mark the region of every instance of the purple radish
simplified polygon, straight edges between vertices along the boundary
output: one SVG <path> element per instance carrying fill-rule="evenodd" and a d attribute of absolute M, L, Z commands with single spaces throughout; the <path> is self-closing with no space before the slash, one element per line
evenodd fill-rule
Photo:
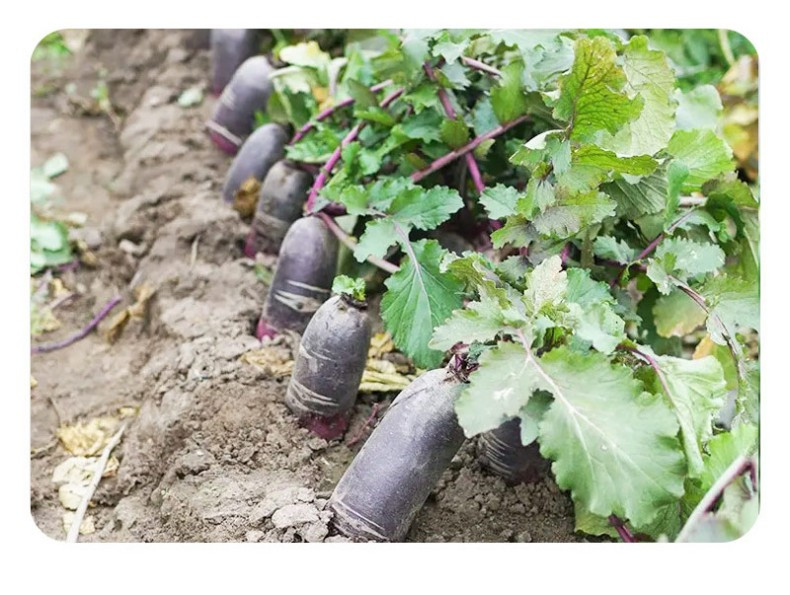
<path fill-rule="evenodd" d="M 269 97 L 274 87 L 268 76 L 274 71 L 265 56 L 255 56 L 246 60 L 236 71 L 216 103 L 212 117 L 207 124 L 212 141 L 221 149 L 230 154 L 235 154 L 245 139 L 253 131 L 255 111 L 265 111 Z"/>
<path fill-rule="evenodd" d="M 247 29 L 211 29 L 210 34 L 211 68 L 211 78 L 212 90 L 215 95 L 219 95 L 227 85 L 240 65 L 247 59 L 255 55 L 257 51 L 259 39 L 256 31 Z"/>
<path fill-rule="evenodd" d="M 540 455 L 539 447 L 536 441 L 526 446 L 522 444 L 521 438 L 520 419 L 511 419 L 494 430 L 485 433 L 481 436 L 479 444 L 479 459 L 481 464 L 495 474 L 501 476 L 508 484 L 527 483 L 536 481 L 549 472 L 549 462 Z"/>
<path fill-rule="evenodd" d="M 248 257 L 254 258 L 256 252 L 261 251 L 276 254 L 291 224 L 301 216 L 307 194 L 312 183 L 312 175 L 297 168 L 287 161 L 278 161 L 268 171 L 260 191 L 256 211 L 244 251 Z"/>
<path fill-rule="evenodd" d="M 301 341 L 285 400 L 287 405 L 311 431 L 326 439 L 339 437 L 347 425 L 347 417 L 355 402 L 366 363 L 371 337 L 371 323 L 366 311 L 368 304 L 356 300 L 344 293 L 331 298 L 320 307 L 307 325 Z"/>
<path fill-rule="evenodd" d="M 303 333 L 313 315 L 329 296 L 337 265 L 338 240 L 318 217 L 306 217 L 298 220 L 290 227 L 283 241 L 272 281 L 256 331 L 256 336 L 260 339 L 266 336 L 274 336 L 278 331 L 289 330 Z"/>
<path fill-rule="evenodd" d="M 402 541 L 417 514 L 464 441 L 464 433 L 457 420 L 453 405 L 463 384 L 448 369 L 437 369 L 423 374 L 402 391 L 393 402 L 383 419 L 358 453 L 334 490 L 328 505 L 334 514 L 334 526 L 341 533 L 355 540 Z"/>
<path fill-rule="evenodd" d="M 269 123 L 255 130 L 243 144 L 240 151 L 233 161 L 226 177 L 222 192 L 223 200 L 228 203 L 233 203 L 236 193 L 245 181 L 252 177 L 260 182 L 265 179 L 271 167 L 284 156 L 284 147 L 288 138 L 286 131 L 279 124 Z"/>

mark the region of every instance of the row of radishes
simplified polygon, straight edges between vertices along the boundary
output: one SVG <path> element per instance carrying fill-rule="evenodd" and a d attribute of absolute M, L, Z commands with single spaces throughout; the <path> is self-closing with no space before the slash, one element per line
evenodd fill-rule
<path fill-rule="evenodd" d="M 330 440 L 343 434 L 357 395 L 369 349 L 371 330 L 366 304 L 343 294 L 330 298 L 330 289 L 337 270 L 338 241 L 321 218 L 303 215 L 304 204 L 313 176 L 283 158 L 289 134 L 281 125 L 267 124 L 253 131 L 255 111 L 264 111 L 273 87 L 268 77 L 273 70 L 266 57 L 257 55 L 256 33 L 248 30 L 212 30 L 212 90 L 220 97 L 207 127 L 214 144 L 235 157 L 223 186 L 223 200 L 231 203 L 242 185 L 249 177 L 261 182 L 257 205 L 244 253 L 253 258 L 258 251 L 280 254 L 256 333 L 259 339 L 287 329 L 303 334 L 286 396 L 287 405 L 311 431 Z M 350 538 L 393 541 L 400 540 L 463 442 L 464 434 L 457 422 L 453 404 L 463 384 L 453 366 L 425 373 L 399 394 L 335 488 L 329 504 L 336 529 Z M 513 420 L 481 437 L 481 462 L 510 482 L 531 480 L 543 465 L 536 446 L 522 447 L 518 420 Z"/>

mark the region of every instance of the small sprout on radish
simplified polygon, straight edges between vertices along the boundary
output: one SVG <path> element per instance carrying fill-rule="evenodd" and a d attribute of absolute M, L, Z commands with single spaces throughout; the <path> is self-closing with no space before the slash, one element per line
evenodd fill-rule
<path fill-rule="evenodd" d="M 287 161 L 278 161 L 269 170 L 264 179 L 258 195 L 257 207 L 245 248 L 245 255 L 253 258 L 256 252 L 277 253 L 289 227 L 301 217 L 306 196 L 312 181 L 312 175 L 297 168 Z"/>
<path fill-rule="evenodd" d="M 357 278 L 352 278 L 345 275 L 338 275 L 333 282 L 332 291 L 334 293 L 341 294 L 350 296 L 352 299 L 360 302 L 365 300 L 365 283 L 363 279 Z"/>
<path fill-rule="evenodd" d="M 213 29 L 210 33 L 211 71 L 211 80 L 212 90 L 215 95 L 219 95 L 231 80 L 235 72 L 245 60 L 255 55 L 258 44 L 258 35 L 255 30 L 243 29 Z"/>
<path fill-rule="evenodd" d="M 313 315 L 329 296 L 337 265 L 338 240 L 318 217 L 305 217 L 296 221 L 287 232 L 281 248 L 276 268 L 256 334 L 259 339 L 265 336 L 273 336 L 277 331 L 292 330 L 300 333 L 304 331 Z"/>
<path fill-rule="evenodd" d="M 365 367 L 371 338 L 371 324 L 366 311 L 368 305 L 363 301 L 354 299 L 348 294 L 342 293 L 331 298 L 320 307 L 308 324 L 300 344 L 293 371 L 286 395 L 286 403 L 292 411 L 302 419 L 310 430 L 326 439 L 336 438 L 344 432 L 347 426 L 347 416 L 354 404 Z"/>
<path fill-rule="evenodd" d="M 396 397 L 383 419 L 370 436 L 337 485 L 329 501 L 329 506 L 334 515 L 334 525 L 339 532 L 355 540 L 396 541 L 402 540 L 420 509 L 464 441 L 464 433 L 458 423 L 453 406 L 462 386 L 456 375 L 445 369 L 436 369 L 423 374 Z"/>
<path fill-rule="evenodd" d="M 282 158 L 287 135 L 283 127 L 277 124 L 267 124 L 257 129 L 243 144 L 238 154 L 234 159 L 228 172 L 222 191 L 223 200 L 228 203 L 233 203 L 237 193 L 245 182 L 252 178 L 260 183 L 267 175 L 271 167 Z"/>
<path fill-rule="evenodd" d="M 260 110 L 265 111 L 267 103 L 274 87 L 268 76 L 274 71 L 265 56 L 255 56 L 248 59 L 239 67 L 217 101 L 212 117 L 207 123 L 211 139 L 222 150 L 230 154 L 235 154 L 246 138 L 252 133 L 255 120 L 255 111 Z"/>

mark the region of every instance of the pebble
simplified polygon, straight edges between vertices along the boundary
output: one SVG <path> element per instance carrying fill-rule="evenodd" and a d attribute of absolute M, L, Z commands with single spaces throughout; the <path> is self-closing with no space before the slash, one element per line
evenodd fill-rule
<path fill-rule="evenodd" d="M 127 239 L 123 239 L 119 242 L 118 247 L 119 249 L 124 252 L 131 255 L 137 255 L 142 253 L 143 247 Z"/>
<path fill-rule="evenodd" d="M 277 528 L 287 528 L 306 523 L 316 522 L 319 518 L 317 509 L 312 504 L 291 504 L 283 507 L 276 511 L 272 516 L 272 523 Z"/>
<path fill-rule="evenodd" d="M 86 227 L 84 228 L 74 228 L 69 230 L 69 240 L 76 242 L 82 240 L 89 250 L 96 250 L 102 245 L 102 233 L 98 228 Z"/>
<path fill-rule="evenodd" d="M 264 536 L 264 532 L 259 530 L 251 530 L 246 533 L 245 537 L 248 542 L 257 542 L 261 540 Z"/>
<path fill-rule="evenodd" d="M 313 543 L 322 542 L 328 534 L 328 526 L 325 524 L 319 523 L 315 523 L 309 525 L 305 531 L 301 531 L 300 533 L 305 541 L 309 543 Z"/>
<path fill-rule="evenodd" d="M 528 531 L 524 531 L 516 535 L 516 541 L 520 543 L 525 543 L 532 542 L 533 539 L 530 532 Z"/>

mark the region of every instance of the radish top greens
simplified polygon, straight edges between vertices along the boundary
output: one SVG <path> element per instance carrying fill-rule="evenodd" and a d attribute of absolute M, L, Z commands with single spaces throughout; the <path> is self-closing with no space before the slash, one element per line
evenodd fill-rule
<path fill-rule="evenodd" d="M 756 449 L 759 371 L 754 345 L 759 323 L 759 202 L 756 189 L 737 176 L 735 155 L 721 128 L 722 101 L 714 85 L 698 85 L 659 47 L 669 47 L 666 34 L 656 43 L 641 34 L 627 40 L 604 31 L 423 30 L 376 34 L 349 41 L 334 58 L 312 41 L 282 48 L 268 117 L 312 130 L 286 149 L 289 159 L 325 165 L 306 208 L 311 213 L 337 202 L 356 220 L 357 241 L 349 240 L 356 261 L 390 262 L 380 313 L 397 346 L 423 368 L 439 367 L 448 350 L 469 360 L 472 371 L 455 410 L 468 436 L 496 428 L 507 419 L 520 418 L 524 445 L 536 439 L 560 486 L 572 494 L 581 531 L 611 534 L 610 518 L 618 517 L 637 533 L 673 538 L 726 465 Z M 449 252 L 429 233 L 449 225 L 461 230 L 478 248 L 459 255 Z M 734 414 L 722 421 L 720 412 L 734 394 Z M 352 99 L 353 108 L 322 111 Z"/>

